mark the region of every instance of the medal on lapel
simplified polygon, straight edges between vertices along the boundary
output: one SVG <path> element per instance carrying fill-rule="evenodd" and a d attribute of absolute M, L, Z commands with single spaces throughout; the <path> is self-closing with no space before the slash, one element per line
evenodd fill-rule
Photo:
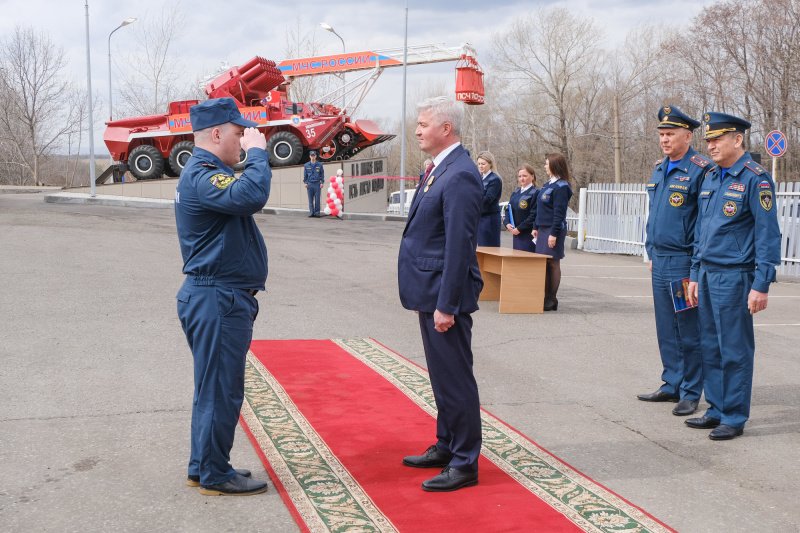
<path fill-rule="evenodd" d="M 432 175 L 428 180 L 425 187 L 424 188 L 424 192 L 427 193 L 434 180 L 435 176 Z"/>

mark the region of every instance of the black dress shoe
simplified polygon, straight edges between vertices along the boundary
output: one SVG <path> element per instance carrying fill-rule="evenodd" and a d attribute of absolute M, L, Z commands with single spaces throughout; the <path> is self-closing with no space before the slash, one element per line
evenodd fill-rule
<path fill-rule="evenodd" d="M 308 214 L 308 218 L 311 218 L 316 216 L 314 214 L 310 214 L 309 216 Z"/>
<path fill-rule="evenodd" d="M 191 487 L 196 487 L 200 486 L 200 475 L 188 475 L 187 480 L 187 485 Z M 251 472 L 246 469 L 235 469 L 236 473 L 242 476 L 247 478 L 251 477 Z"/>
<path fill-rule="evenodd" d="M 675 407 L 672 412 L 673 415 L 678 416 L 687 416 L 693 414 L 696 410 L 698 406 L 698 402 L 686 399 L 680 399 Z"/>
<path fill-rule="evenodd" d="M 237 474 L 234 478 L 226 482 L 210 486 L 201 486 L 199 490 L 201 494 L 208 495 L 221 495 L 242 496 L 258 494 L 267 491 L 267 482 L 254 480 Z"/>
<path fill-rule="evenodd" d="M 743 428 L 737 428 L 723 424 L 718 426 L 710 432 L 709 437 L 712 440 L 730 440 L 734 438 L 743 434 Z"/>
<path fill-rule="evenodd" d="M 678 402 L 680 398 L 675 394 L 670 394 L 663 391 L 661 389 L 649 394 L 643 394 L 637 395 L 637 398 L 642 401 L 653 402 Z"/>
<path fill-rule="evenodd" d="M 439 475 L 423 482 L 421 486 L 425 491 L 432 492 L 445 492 L 454 491 L 463 488 L 473 486 L 478 484 L 478 472 L 466 472 L 446 466 Z"/>
<path fill-rule="evenodd" d="M 691 418 L 684 421 L 686 425 L 693 428 L 702 429 L 710 429 L 715 428 L 720 425 L 720 419 L 712 418 L 703 416 L 698 418 Z"/>
<path fill-rule="evenodd" d="M 453 456 L 440 451 L 436 445 L 431 445 L 423 455 L 413 456 L 405 456 L 402 461 L 404 465 L 419 468 L 441 468 L 448 465 Z"/>

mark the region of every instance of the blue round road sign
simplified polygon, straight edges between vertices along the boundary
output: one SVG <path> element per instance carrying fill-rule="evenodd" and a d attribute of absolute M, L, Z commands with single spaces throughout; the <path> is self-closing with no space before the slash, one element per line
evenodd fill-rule
<path fill-rule="evenodd" d="M 770 155 L 774 157 L 779 157 L 785 154 L 787 147 L 787 141 L 785 135 L 781 132 L 777 130 L 773 130 L 767 136 L 765 142 L 765 148 Z"/>

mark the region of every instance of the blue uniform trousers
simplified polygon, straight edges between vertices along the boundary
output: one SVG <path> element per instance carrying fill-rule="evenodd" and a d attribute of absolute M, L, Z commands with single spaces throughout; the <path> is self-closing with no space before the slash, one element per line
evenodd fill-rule
<path fill-rule="evenodd" d="M 689 309 L 676 314 L 670 290 L 670 282 L 688 278 L 691 265 L 691 256 L 665 256 L 653 255 L 652 260 L 652 286 L 654 302 L 657 336 L 663 368 L 661 390 L 669 394 L 675 394 L 682 398 L 698 402 L 703 391 L 702 356 L 701 352 L 699 319 L 697 309 Z"/>
<path fill-rule="evenodd" d="M 310 183 L 309 181 L 308 185 L 307 192 L 309 203 L 309 211 L 311 215 L 316 215 L 320 214 L 320 208 L 321 190 L 320 183 Z"/>
<path fill-rule="evenodd" d="M 705 397 L 710 406 L 706 413 L 708 417 L 720 419 L 722 424 L 742 429 L 749 416 L 751 397 L 755 346 L 753 323 L 753 318 L 747 306 L 747 302 L 754 278 L 752 267 L 727 267 L 701 262 L 698 279 L 703 368 Z"/>
<path fill-rule="evenodd" d="M 480 407 L 477 384 L 473 372 L 473 356 L 471 348 L 471 338 L 472 318 L 470 314 L 455 315 L 455 324 L 444 333 L 436 332 L 433 313 L 419 312 L 419 321 L 429 374 L 438 412 L 437 419 L 437 446 L 442 452 L 454 454 L 449 466 L 464 471 L 477 471 L 481 445 L 481 430 Z"/>
<path fill-rule="evenodd" d="M 499 213 L 495 213 L 481 216 L 479 223 L 477 239 L 477 246 L 500 247 L 501 243 L 501 219 Z"/>
<path fill-rule="evenodd" d="M 188 279 L 178 293 L 178 314 L 194 359 L 194 393 L 191 426 L 191 448 L 188 475 L 199 475 L 201 484 L 207 486 L 226 482 L 237 475 L 229 463 L 236 428 L 244 395 L 245 358 L 252 339 L 253 324 L 258 312 L 258 301 L 245 290 L 211 286 L 194 286 Z"/>

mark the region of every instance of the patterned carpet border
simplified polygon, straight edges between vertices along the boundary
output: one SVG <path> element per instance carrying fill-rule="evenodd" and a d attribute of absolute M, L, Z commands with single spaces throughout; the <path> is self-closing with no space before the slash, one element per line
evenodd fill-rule
<path fill-rule="evenodd" d="M 587 532 L 598 533 L 628 532 L 633 533 L 657 533 L 673 531 L 639 509 L 562 462 L 487 412 L 482 410 L 483 455 L 533 493 Z M 427 371 L 371 339 L 334 339 L 333 342 L 387 379 L 430 415 L 436 418 L 436 407 Z"/>
<path fill-rule="evenodd" d="M 245 373 L 245 397 L 241 413 L 253 437 L 258 443 L 306 526 L 310 532 L 365 532 L 388 533 L 398 531 L 379 510 L 317 434 L 280 385 L 256 357 L 250 351 L 247 357 Z"/>
<path fill-rule="evenodd" d="M 253 438 L 262 450 L 308 531 L 315 532 L 397 532 L 395 526 L 376 506 L 345 467 L 339 461 L 305 418 L 282 387 L 251 351 L 246 360 L 245 397 L 241 413 Z M 563 515 L 584 531 L 593 533 L 644 532 L 659 533 L 673 531 L 639 509 L 570 467 L 482 409 L 483 439 L 482 454 L 524 487 Z M 436 417 L 435 403 L 427 371 L 371 339 L 332 339 L 334 343 L 385 378 L 431 416 Z"/>

